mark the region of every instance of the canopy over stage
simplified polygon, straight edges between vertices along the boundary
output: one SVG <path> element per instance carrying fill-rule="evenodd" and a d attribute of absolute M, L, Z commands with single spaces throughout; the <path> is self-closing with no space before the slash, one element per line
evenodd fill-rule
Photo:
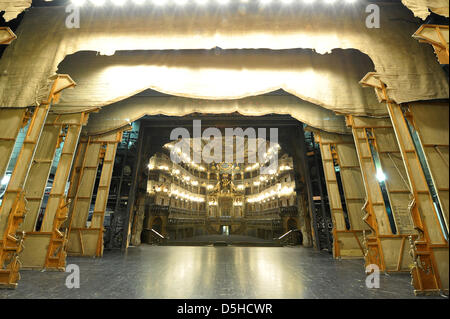
<path fill-rule="evenodd" d="M 91 113 L 88 124 L 83 130 L 89 135 L 95 135 L 121 128 L 146 115 L 156 115 L 181 116 L 193 113 L 207 113 L 220 114 L 238 112 L 243 115 L 251 115 L 258 116 L 272 113 L 287 114 L 308 125 L 326 131 L 338 133 L 351 133 L 345 125 L 344 116 L 340 116 L 331 111 L 289 95 L 271 96 L 265 95 L 234 100 L 216 100 L 194 99 L 179 97 L 160 97 L 138 96 L 132 97 L 104 108 L 97 113 Z M 58 112 L 64 108 L 57 108 Z"/>
<path fill-rule="evenodd" d="M 59 66 L 58 73 L 71 75 L 77 85 L 75 89 L 66 92 L 57 106 L 57 110 L 74 111 L 80 109 L 97 108 L 122 100 L 148 88 L 171 95 L 198 99 L 219 100 L 238 99 L 274 91 L 280 88 L 304 100 L 341 113 L 347 113 L 376 115 L 386 115 L 387 111 L 377 100 L 373 90 L 365 89 L 357 82 L 374 67 L 368 57 L 355 50 L 335 50 L 330 54 L 320 55 L 310 50 L 213 50 L 119 51 L 113 56 L 98 56 L 93 52 L 80 52 L 67 57 Z"/>
<path fill-rule="evenodd" d="M 287 64 L 295 76 L 305 61 L 315 66 L 310 68 L 310 78 L 317 82 L 324 75 L 314 63 L 322 63 L 328 59 L 328 66 L 334 58 L 334 49 L 354 49 L 363 52 L 371 59 L 380 78 L 387 86 L 389 96 L 398 103 L 419 100 L 448 98 L 448 82 L 436 61 L 431 48 L 421 44 L 410 37 L 417 29 L 417 22 L 402 4 L 380 4 L 382 29 L 368 29 L 365 25 L 365 11 L 367 3 L 362 2 L 353 6 L 313 7 L 294 6 L 287 10 L 276 11 L 271 10 L 261 11 L 250 5 L 245 12 L 233 5 L 220 7 L 210 6 L 202 10 L 189 6 L 179 10 L 165 10 L 151 6 L 114 8 L 81 8 L 81 24 L 79 29 L 69 29 L 65 27 L 66 12 L 64 7 L 31 8 L 26 14 L 17 32 L 18 39 L 7 48 L 0 62 L 0 106 L 5 107 L 25 107 L 33 105 L 48 93 L 49 76 L 56 72 L 59 64 L 68 55 L 81 51 L 95 51 L 112 55 L 115 51 L 136 50 L 168 50 L 209 49 L 217 47 L 224 49 L 271 49 L 271 64 L 280 67 L 286 60 L 286 53 L 278 50 L 298 48 L 313 49 L 319 54 L 310 54 L 310 58 L 289 57 Z M 373 98 L 368 98 L 366 93 L 355 93 L 345 81 L 348 73 L 355 77 L 357 73 L 349 68 L 341 82 L 341 86 L 327 87 L 339 77 L 327 79 L 320 91 L 312 92 L 309 100 L 334 110 L 369 115 L 379 112 L 373 109 Z M 294 81 L 278 81 L 266 67 L 254 75 L 266 75 L 255 79 L 244 86 L 238 94 L 224 94 L 229 98 L 239 98 L 262 93 L 279 88 L 284 88 L 300 97 L 307 98 L 307 82 L 300 85 Z M 236 65 L 240 70 L 229 82 L 237 81 L 245 71 L 251 73 L 247 68 L 261 68 L 261 61 L 265 62 L 263 53 L 261 59 Z M 97 106 L 131 95 L 145 88 L 141 83 L 116 96 L 109 96 L 102 104 L 99 100 Z M 161 72 L 169 72 L 164 62 L 146 83 L 149 87 L 156 86 Z M 190 88 L 184 93 L 174 88 L 173 92 L 185 96 L 212 99 L 208 95 Z M 208 59 L 196 65 L 182 65 L 196 68 L 194 75 L 200 76 Z M 70 98 L 70 106 L 83 106 L 87 102 L 78 101 L 75 94 Z M 348 63 L 343 66 L 333 66 L 327 74 L 348 68 Z M 350 93 L 355 102 L 353 106 L 341 98 Z M 210 68 L 207 73 L 209 82 L 215 83 L 214 73 Z M 210 56 L 209 60 L 217 63 L 227 55 L 216 57 Z M 170 64 L 178 63 L 173 53 Z M 62 97 L 67 105 L 69 100 L 65 92 Z M 307 76 L 305 69 L 300 70 L 304 80 Z M 155 59 L 148 67 L 154 68 Z M 171 92 L 168 88 L 160 87 L 164 91 Z M 242 59 L 248 54 L 242 51 Z M 178 61 L 188 58 L 180 56 Z M 324 100 L 317 99 L 321 94 Z"/>

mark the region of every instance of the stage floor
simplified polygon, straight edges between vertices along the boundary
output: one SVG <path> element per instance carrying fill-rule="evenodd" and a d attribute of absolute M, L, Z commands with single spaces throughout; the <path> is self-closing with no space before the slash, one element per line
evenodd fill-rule
<path fill-rule="evenodd" d="M 268 298 L 272 299 L 287 298 L 415 298 L 408 273 L 386 275 L 380 274 L 380 289 L 367 289 L 365 282 L 366 278 L 362 260 L 333 260 L 330 254 L 303 247 L 222 247 L 200 246 L 196 247 L 176 246 L 158 246 L 142 245 L 138 247 L 131 247 L 125 255 L 117 251 L 105 251 L 104 258 L 82 258 L 68 257 L 68 264 L 78 265 L 80 270 L 80 288 L 67 288 L 65 284 L 69 273 L 59 272 L 21 271 L 22 278 L 16 290 L 0 290 L 0 298 L 180 298 L 184 299 L 199 298 Z"/>

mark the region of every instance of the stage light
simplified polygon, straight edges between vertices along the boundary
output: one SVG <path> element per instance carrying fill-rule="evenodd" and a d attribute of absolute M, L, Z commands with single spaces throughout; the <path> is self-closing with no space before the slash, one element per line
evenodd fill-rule
<path fill-rule="evenodd" d="M 282 0 L 280 1 L 284 4 L 290 4 L 294 1 L 292 0 Z"/>
<path fill-rule="evenodd" d="M 333 4 L 337 1 L 335 0 L 325 0 L 325 3 L 329 4 Z"/>
<path fill-rule="evenodd" d="M 380 182 L 384 182 L 386 180 L 386 176 L 385 175 L 381 169 L 377 169 L 376 176 L 377 180 Z"/>
<path fill-rule="evenodd" d="M 209 0 L 195 0 L 198 5 L 205 5 L 208 1 Z"/>
<path fill-rule="evenodd" d="M 345 0 L 346 3 L 351 4 L 355 3 L 358 1 L 356 0 Z"/>
<path fill-rule="evenodd" d="M 270 4 L 272 1 L 273 0 L 260 0 L 261 2 L 261 4 L 266 5 Z"/>
<path fill-rule="evenodd" d="M 178 5 L 185 5 L 187 2 L 187 0 L 175 0 L 175 3 Z"/>
<path fill-rule="evenodd" d="M 225 5 L 229 3 L 229 0 L 217 0 L 220 5 Z"/>
<path fill-rule="evenodd" d="M 315 2 L 317 0 L 302 0 L 303 2 L 307 4 L 311 4 Z"/>
<path fill-rule="evenodd" d="M 9 183 L 11 176 L 12 175 L 6 175 L 2 178 L 1 183 L 1 185 L 5 185 Z"/>
<path fill-rule="evenodd" d="M 133 4 L 134 3 L 138 5 L 141 5 L 142 4 L 146 1 L 144 0 L 133 0 Z"/>

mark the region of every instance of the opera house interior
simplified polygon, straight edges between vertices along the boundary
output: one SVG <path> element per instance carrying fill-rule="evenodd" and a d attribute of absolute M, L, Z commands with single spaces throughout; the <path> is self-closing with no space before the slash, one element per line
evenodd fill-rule
<path fill-rule="evenodd" d="M 67 298 L 229 299 L 448 299 L 449 279 L 449 0 L 0 0 L 0 299 Z M 184 305 L 178 312 L 204 311 Z"/>

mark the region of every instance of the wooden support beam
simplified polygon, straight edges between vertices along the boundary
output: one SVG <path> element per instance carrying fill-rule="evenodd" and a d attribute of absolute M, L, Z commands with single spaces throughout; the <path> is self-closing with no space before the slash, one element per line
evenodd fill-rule
<path fill-rule="evenodd" d="M 433 48 L 440 64 L 449 64 L 449 25 L 444 25 L 424 24 L 413 34 L 413 38 L 417 39 L 420 43 L 427 43 L 433 46 Z"/>
<path fill-rule="evenodd" d="M 333 220 L 333 258 L 363 257 L 365 252 L 362 246 L 363 238 L 363 231 L 370 229 L 363 221 L 364 214 L 362 212 L 365 194 L 363 190 L 364 186 L 359 165 L 355 147 L 352 137 L 348 136 L 317 131 L 314 136 L 320 147 L 330 207 Z M 344 198 L 341 198 L 335 168 L 335 161 L 339 166 Z M 347 228 L 344 215 L 343 202 L 345 202 L 349 223 L 349 228 Z"/>
<path fill-rule="evenodd" d="M 369 87 L 373 87 L 379 92 L 380 102 L 386 103 L 395 135 L 406 171 L 408 184 L 412 195 L 412 202 L 407 206 L 418 234 L 414 236 L 409 236 L 410 248 L 413 265 L 411 272 L 415 294 L 437 294 L 442 290 L 448 292 L 448 248 L 448 241 L 443 234 L 437 211 L 433 202 L 429 186 L 425 177 L 424 168 L 421 163 L 408 125 L 408 121 L 401 107 L 389 98 L 385 84 L 374 74 L 368 74 L 364 84 Z M 435 135 L 437 122 L 430 123 L 422 132 L 422 138 L 428 134 Z M 443 135 L 445 135 L 448 143 L 448 122 L 447 117 L 443 122 L 444 126 L 439 134 L 438 140 L 442 141 Z M 420 120 L 427 122 L 424 118 L 433 118 L 428 114 L 422 113 Z M 430 113 L 432 108 L 427 108 L 425 112 Z M 446 177 L 448 184 L 448 166 Z M 437 174 L 442 174 L 441 168 Z M 446 110 L 448 115 L 448 104 Z"/>
<path fill-rule="evenodd" d="M 40 205 L 37 207 L 33 227 L 23 229 L 27 232 L 24 241 L 25 248 L 19 256 L 24 268 L 31 269 L 44 269 L 65 271 L 65 267 L 66 251 L 65 253 L 66 234 L 64 230 L 61 230 L 61 226 L 67 217 L 68 205 L 64 196 L 64 192 L 73 160 L 76 146 L 78 141 L 81 130 L 81 125 L 85 123 L 87 116 L 83 113 L 77 113 L 59 116 L 52 114 L 48 116 L 44 130 L 49 130 L 56 127 L 60 130 L 53 132 L 53 139 L 62 137 L 60 136 L 62 127 L 66 128 L 66 132 L 63 147 L 46 207 L 40 231 L 35 231 L 34 227 L 39 211 Z M 46 139 L 47 145 L 43 149 L 48 148 L 48 143 L 53 142 L 51 137 Z M 43 188 L 48 180 L 44 179 Z M 49 153 L 54 157 L 54 151 Z M 26 222 L 30 211 L 24 221 Z M 58 143 L 56 140 L 55 150 Z M 39 176 L 35 176 L 38 181 Z M 49 165 L 47 174 L 50 170 Z"/>
<path fill-rule="evenodd" d="M 108 193 L 116 147 L 122 136 L 121 132 L 116 131 L 108 134 L 88 138 L 83 163 L 80 168 L 78 187 L 73 202 L 69 225 L 69 233 L 67 251 L 69 255 L 84 256 L 94 256 L 99 252 L 101 256 L 102 249 L 99 249 L 99 233 L 103 232 L 102 227 L 94 227 L 86 228 L 90 206 L 92 199 L 94 185 L 97 174 L 97 170 L 101 159 L 107 157 L 106 162 L 104 162 L 105 170 L 103 177 L 102 185 L 107 187 L 100 187 L 100 196 L 107 200 Z M 99 214 L 102 202 L 99 199 L 99 205 L 94 208 L 94 212 L 91 223 L 99 224 L 99 218 L 103 221 L 103 217 Z"/>
<path fill-rule="evenodd" d="M 36 224 L 38 219 L 43 198 L 55 154 L 60 142 L 60 138 L 62 127 L 62 125 L 45 125 L 42 132 L 28 175 L 27 181 L 24 186 L 25 196 L 28 203 L 27 207 L 28 211 L 22 224 L 19 231 L 31 232 L 35 231 Z M 53 123 L 55 115 L 49 115 L 47 118 L 46 123 Z M 25 235 L 24 241 L 27 240 Z"/>
<path fill-rule="evenodd" d="M 365 235 L 365 245 L 366 251 L 365 260 L 366 264 L 377 264 L 381 270 L 390 272 L 403 271 L 409 271 L 409 266 L 412 260 L 407 251 L 401 248 L 404 236 L 417 236 L 408 208 L 411 201 L 409 192 L 402 192 L 408 189 L 404 181 L 406 174 L 402 160 L 391 155 L 399 151 L 392 126 L 388 118 L 372 118 L 358 117 L 350 115 L 346 117 L 347 123 L 352 129 L 367 197 L 363 208 L 366 212 L 365 221 L 371 229 L 371 233 Z M 376 177 L 377 171 L 372 152 L 376 152 L 379 158 L 381 169 L 388 178 L 384 181 L 390 208 L 386 203 L 380 184 Z M 390 189 L 403 191 L 401 192 L 391 192 Z M 390 209 L 392 216 L 391 218 L 388 213 Z M 399 268 L 398 259 L 402 262 Z"/>
<path fill-rule="evenodd" d="M 17 37 L 12 31 L 9 27 L 0 27 L 0 45 L 7 45 L 17 38 Z"/>
<path fill-rule="evenodd" d="M 419 231 L 419 236 L 415 241 L 411 242 L 411 248 L 415 257 L 414 262 L 414 267 L 411 271 L 414 286 L 416 294 L 438 293 L 442 290 L 448 290 L 448 282 L 449 278 L 448 271 L 448 243 L 443 235 L 429 189 L 410 133 L 400 105 L 394 103 L 390 101 L 386 103 L 396 134 L 407 170 L 409 182 L 413 191 L 415 200 L 412 212 L 416 227 Z M 444 245 L 444 247 L 432 248 L 432 244 Z"/>
<path fill-rule="evenodd" d="M 11 157 L 18 134 L 20 130 L 29 119 L 27 115 L 27 108 L 0 108 L 0 176 L 0 181 L 4 176 Z"/>
<path fill-rule="evenodd" d="M 122 140 L 122 132 L 116 132 L 116 141 L 110 142 L 107 143 L 103 161 L 102 170 L 95 202 L 94 211 L 90 227 L 90 229 L 98 229 L 97 235 L 97 239 L 93 238 L 91 243 L 86 244 L 87 247 L 96 247 L 95 256 L 100 257 L 103 255 L 103 237 L 104 227 L 103 229 L 104 218 L 109 192 L 115 157 L 118 143 Z M 96 242 L 96 246 L 93 246 L 94 242 Z"/>
<path fill-rule="evenodd" d="M 49 95 L 46 101 L 42 101 L 35 109 L 20 151 L 12 174 L 0 207 L 0 233 L 3 239 L 0 247 L 0 269 L 4 272 L 9 272 L 9 275 L 0 277 L 0 287 L 7 287 L 16 286 L 19 279 L 18 271 L 20 267 L 20 264 L 15 265 L 13 260 L 17 260 L 18 254 L 22 251 L 23 240 L 20 236 L 16 235 L 18 228 L 23 221 L 26 202 L 23 188 L 26 183 L 30 168 L 51 104 L 57 101 L 63 89 L 76 85 L 68 75 L 55 75 L 52 79 L 53 83 L 49 91 Z M 5 262 L 7 257 L 9 262 Z M 12 277 L 15 281 L 11 282 Z M 8 278 L 8 281 L 3 279 Z"/>

